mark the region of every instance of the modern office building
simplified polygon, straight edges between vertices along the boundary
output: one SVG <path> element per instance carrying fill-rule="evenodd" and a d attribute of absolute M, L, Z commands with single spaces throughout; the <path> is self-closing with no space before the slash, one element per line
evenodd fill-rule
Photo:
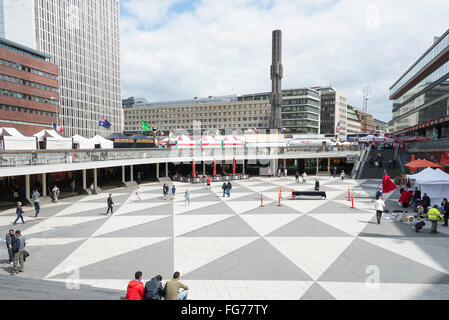
<path fill-rule="evenodd" d="M 31 135 L 45 129 L 52 129 L 52 123 L 58 123 L 59 105 L 59 96 L 58 67 L 49 62 L 50 56 L 46 54 L 2 38 L 0 38 L 0 127 L 13 127 L 28 135 Z"/>
<path fill-rule="evenodd" d="M 0 0 L 0 36 L 45 53 L 51 55 L 50 62 L 59 66 L 60 102 L 61 109 L 60 114 L 61 125 L 67 135 L 79 134 L 89 137 L 99 134 L 105 135 L 109 132 L 121 132 L 123 128 L 123 111 L 121 103 L 120 35 L 119 21 L 120 17 L 120 5 L 119 0 L 96 1 L 87 0 Z M 113 125 L 108 130 L 98 126 L 99 117 L 103 117 Z"/>
<path fill-rule="evenodd" d="M 361 122 L 357 113 L 356 108 L 348 104 L 347 109 L 347 135 L 352 135 L 356 134 L 361 133 Z"/>
<path fill-rule="evenodd" d="M 285 128 L 285 133 L 320 134 L 320 93 L 316 90 L 308 88 L 300 88 L 296 89 L 282 90 L 281 128 Z M 270 93 L 260 93 L 256 94 L 251 94 L 238 97 L 238 101 L 270 101 Z"/>
<path fill-rule="evenodd" d="M 388 123 L 377 119 L 374 119 L 375 125 L 375 131 L 378 133 L 384 134 L 389 133 L 389 127 Z"/>
<path fill-rule="evenodd" d="M 374 117 L 370 114 L 362 111 L 363 110 L 357 109 L 355 110 L 361 123 L 361 132 L 370 134 L 371 133 L 375 133 L 376 129 L 375 121 Z"/>
<path fill-rule="evenodd" d="M 321 111 L 320 130 L 321 134 L 327 134 L 338 135 L 340 139 L 345 139 L 347 135 L 347 100 L 346 96 L 331 87 L 316 87 L 315 89 L 319 91 L 321 95 Z M 338 130 L 338 125 L 340 130 Z"/>
<path fill-rule="evenodd" d="M 435 38 L 434 42 L 426 52 L 394 83 L 390 89 L 390 98 L 393 102 L 393 118 L 390 124 L 390 128 L 394 131 L 396 135 L 425 135 L 433 137 L 449 137 L 449 42 L 449 29 L 440 37 Z"/>
<path fill-rule="evenodd" d="M 245 130 L 252 128 L 260 130 L 269 130 L 271 110 L 270 92 L 237 96 L 233 95 L 229 96 L 198 98 L 187 100 L 171 101 L 148 103 L 143 98 L 129 98 L 123 100 L 125 123 L 125 132 L 141 132 L 142 120 L 147 122 L 150 126 L 164 131 L 180 129 L 185 129 L 191 131 L 194 127 L 194 121 L 200 121 L 202 130 L 213 129 L 218 129 L 223 131 L 236 129 Z M 283 99 L 281 113 L 282 125 L 285 129 L 285 133 L 319 133 L 319 119 L 320 99 L 318 91 L 309 89 L 282 90 Z"/>

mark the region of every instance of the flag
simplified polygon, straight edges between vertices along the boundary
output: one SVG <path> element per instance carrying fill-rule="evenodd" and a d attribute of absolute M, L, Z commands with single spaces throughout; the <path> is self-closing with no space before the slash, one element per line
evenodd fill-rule
<path fill-rule="evenodd" d="M 59 126 L 55 123 L 53 123 L 52 126 L 55 131 L 60 133 L 64 133 L 62 132 L 64 131 L 62 127 Z"/>
<path fill-rule="evenodd" d="M 247 129 L 247 133 L 252 134 L 254 132 L 253 129 L 249 128 Z"/>
<path fill-rule="evenodd" d="M 285 132 L 286 130 L 286 128 L 281 128 L 281 133 Z"/>
<path fill-rule="evenodd" d="M 107 129 L 109 129 L 111 125 L 109 121 L 104 119 L 103 117 L 100 117 L 99 122 L 99 126 L 102 126 L 106 128 Z"/>
<path fill-rule="evenodd" d="M 215 134 L 216 136 L 220 136 L 221 134 L 219 130 L 220 129 L 216 129 Z"/>
<path fill-rule="evenodd" d="M 258 135 L 259 131 L 257 128 L 254 128 L 254 130 Z"/>
<path fill-rule="evenodd" d="M 337 124 L 336 131 L 337 135 L 339 133 L 341 129 L 341 125 L 340 120 Z"/>
<path fill-rule="evenodd" d="M 383 177 L 382 186 L 382 193 L 389 193 L 397 189 L 397 187 L 393 182 L 389 176 L 385 176 Z"/>
<path fill-rule="evenodd" d="M 172 137 L 174 135 L 172 130 L 170 128 L 169 133 L 169 137 Z"/>
<path fill-rule="evenodd" d="M 147 122 L 142 120 L 142 130 L 145 131 L 150 131 L 150 128 Z"/>

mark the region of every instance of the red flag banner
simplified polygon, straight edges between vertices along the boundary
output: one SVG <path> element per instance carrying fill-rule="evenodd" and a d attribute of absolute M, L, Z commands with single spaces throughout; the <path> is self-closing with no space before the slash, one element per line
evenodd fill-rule
<path fill-rule="evenodd" d="M 397 189 L 397 187 L 394 183 L 389 176 L 385 176 L 383 177 L 382 186 L 382 193 L 389 193 Z"/>

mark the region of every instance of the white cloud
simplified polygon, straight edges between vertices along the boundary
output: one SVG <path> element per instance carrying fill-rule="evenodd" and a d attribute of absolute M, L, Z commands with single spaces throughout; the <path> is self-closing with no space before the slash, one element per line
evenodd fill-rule
<path fill-rule="evenodd" d="M 335 88 L 348 96 L 349 103 L 362 107 L 362 87 L 369 86 L 374 89 L 368 110 L 381 120 L 391 120 L 391 103 L 388 99 L 389 88 L 410 65 L 432 44 L 433 36 L 441 35 L 448 28 L 447 20 L 449 5 L 446 0 L 404 0 L 398 1 L 378 0 L 374 1 L 348 0 L 307 0 L 303 1 L 287 0 L 204 0 L 195 4 L 195 9 L 177 14 L 168 9 L 174 4 L 184 2 L 180 0 L 128 0 L 122 4 L 127 15 L 122 17 L 122 37 L 123 97 L 133 96 L 146 98 L 151 101 L 181 99 L 199 96 L 254 93 L 270 90 L 269 68 L 271 61 L 271 31 L 280 28 L 283 32 L 284 88 L 290 88 L 332 84 Z"/>

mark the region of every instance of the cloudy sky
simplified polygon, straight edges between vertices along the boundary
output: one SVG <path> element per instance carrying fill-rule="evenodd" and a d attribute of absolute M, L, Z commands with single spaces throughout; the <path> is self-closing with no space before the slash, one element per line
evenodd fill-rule
<path fill-rule="evenodd" d="M 281 29 L 283 33 L 283 60 L 284 70 L 283 89 L 292 88 L 331 85 L 347 96 L 350 104 L 361 108 L 363 101 L 363 88 L 368 86 L 373 89 L 368 109 L 376 118 L 386 121 L 391 120 L 391 104 L 388 99 L 389 88 L 402 74 L 433 42 L 435 36 L 440 36 L 448 29 L 449 0 L 247 0 L 121 0 L 121 34 L 123 97 L 143 97 L 150 101 L 174 100 L 198 97 L 253 93 L 270 91 L 271 37 L 272 30 Z"/>

